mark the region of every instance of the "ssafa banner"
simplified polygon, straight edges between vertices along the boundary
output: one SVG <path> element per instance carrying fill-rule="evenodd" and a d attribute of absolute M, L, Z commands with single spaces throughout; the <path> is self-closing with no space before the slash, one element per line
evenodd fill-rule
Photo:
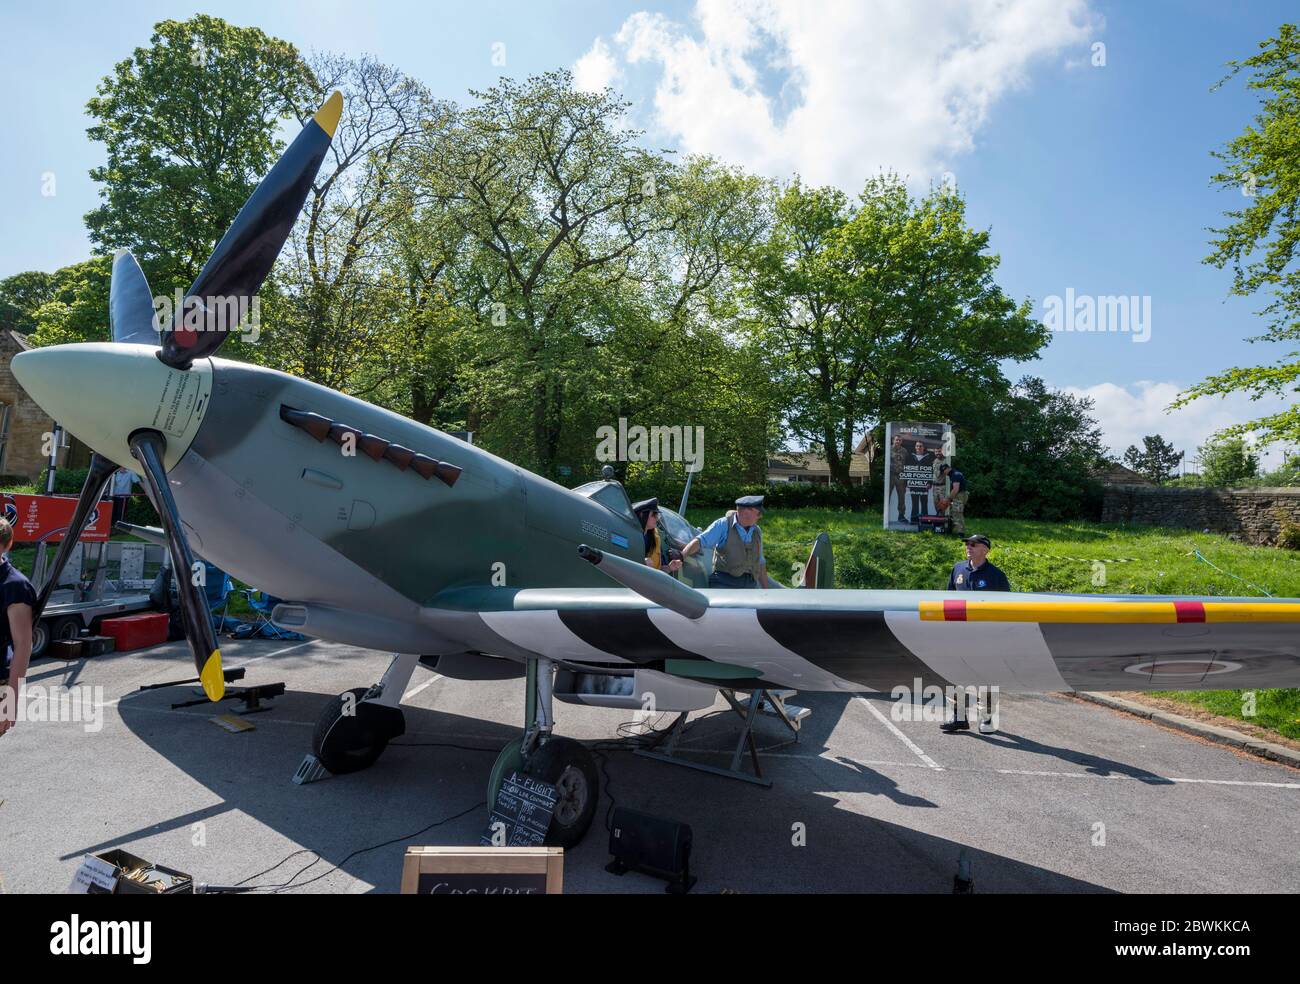
<path fill-rule="evenodd" d="M 5 493 L 3 497 L 4 518 L 8 520 L 14 532 L 14 542 L 21 543 L 59 542 L 71 523 L 78 499 L 74 497 L 47 496 Z M 92 513 L 91 521 L 80 539 L 84 542 L 103 542 L 108 540 L 111 532 L 112 515 L 112 502 L 100 501 Z"/>
<path fill-rule="evenodd" d="M 886 423 L 887 468 L 883 469 L 885 477 L 883 528 L 916 531 L 920 517 L 939 515 L 935 499 L 943 490 L 943 480 L 938 471 L 943 464 L 951 464 L 953 453 L 953 433 L 950 423 L 904 422 Z"/>

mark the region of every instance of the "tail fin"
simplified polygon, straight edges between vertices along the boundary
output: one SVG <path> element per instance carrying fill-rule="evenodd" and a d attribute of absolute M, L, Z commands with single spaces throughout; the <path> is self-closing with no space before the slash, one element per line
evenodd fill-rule
<path fill-rule="evenodd" d="M 813 588 L 832 588 L 834 584 L 834 574 L 833 555 L 830 537 L 825 533 L 820 533 L 816 539 L 805 568 L 802 582 L 796 587 Z"/>

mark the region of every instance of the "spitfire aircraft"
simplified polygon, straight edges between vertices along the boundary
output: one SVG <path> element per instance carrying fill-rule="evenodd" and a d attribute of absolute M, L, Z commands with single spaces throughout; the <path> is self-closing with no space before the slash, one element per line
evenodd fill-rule
<path fill-rule="evenodd" d="M 599 776 L 585 745 L 554 735 L 554 699 L 605 707 L 686 711 L 712 706 L 719 690 L 887 691 L 899 685 L 996 686 L 1008 691 L 1134 690 L 1300 686 L 1300 601 L 1056 594 L 971 595 L 929 591 L 833 590 L 829 545 L 815 547 L 797 591 L 707 589 L 708 554 L 694 556 L 679 578 L 644 564 L 641 529 L 621 484 L 604 480 L 568 490 L 469 443 L 363 401 L 284 373 L 216 357 L 226 333 L 196 330 L 178 310 L 169 324 L 156 325 L 149 285 L 132 255 L 122 250 L 113 262 L 109 314 L 112 342 L 59 345 L 20 353 L 11 365 L 22 386 L 51 415 L 95 451 L 72 526 L 80 532 L 119 465 L 141 475 L 163 526 L 138 532 L 166 544 L 176 572 L 191 571 L 196 555 L 282 599 L 272 621 L 310 636 L 396 654 L 382 680 L 331 700 L 317 728 L 312 749 L 326 769 L 341 774 L 370 766 L 404 726 L 399 702 L 418 661 L 452 678 L 526 680 L 526 731 L 503 752 L 492 775 L 519 767 L 558 786 L 551 840 L 572 845 L 587 831 L 599 798 Z M 304 128 L 248 200 L 185 296 L 198 305 L 256 293 L 290 233 L 340 118 L 342 100 L 336 92 Z M 177 576 L 186 632 L 204 690 L 213 701 L 223 697 L 225 677 L 208 607 L 191 578 Z M 65 536 L 37 604 L 43 606 L 78 537 Z M 662 527 L 678 546 L 699 531 L 668 510 Z"/>

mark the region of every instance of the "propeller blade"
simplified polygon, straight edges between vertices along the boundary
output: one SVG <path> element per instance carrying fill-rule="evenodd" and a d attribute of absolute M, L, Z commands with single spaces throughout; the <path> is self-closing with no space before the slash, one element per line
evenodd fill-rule
<path fill-rule="evenodd" d="M 193 582 L 194 559 L 182 529 L 180 519 L 163 464 L 165 440 L 159 432 L 146 430 L 136 433 L 130 441 L 132 453 L 143 467 L 145 480 L 152 500 L 160 516 L 167 540 L 187 638 L 191 647 L 204 691 L 211 701 L 223 699 L 225 686 L 221 657 L 204 593 Z"/>
<path fill-rule="evenodd" d="M 172 325 L 163 333 L 160 360 L 175 369 L 188 369 L 194 360 L 212 355 L 238 325 L 218 323 L 215 298 L 251 299 L 266 278 L 291 231 L 330 144 L 342 112 L 342 95 L 336 91 L 302 130 L 245 203 L 187 293 L 187 303 L 175 313 Z M 197 303 L 198 309 L 190 314 L 188 327 L 186 314 L 192 303 Z M 199 325 L 192 322 L 200 314 Z"/>
<path fill-rule="evenodd" d="M 81 535 L 89 524 L 95 509 L 100 506 L 100 499 L 113 474 L 120 466 L 95 452 L 91 457 L 89 468 L 70 526 L 59 544 L 45 583 L 41 588 L 32 615 L 33 625 L 39 619 Z M 102 508 L 110 508 L 110 503 L 103 503 Z"/>
<path fill-rule="evenodd" d="M 153 345 L 159 344 L 159 335 L 154 322 L 155 313 L 149 286 L 142 270 L 130 250 L 122 249 L 115 254 L 110 284 L 109 319 L 113 342 Z"/>

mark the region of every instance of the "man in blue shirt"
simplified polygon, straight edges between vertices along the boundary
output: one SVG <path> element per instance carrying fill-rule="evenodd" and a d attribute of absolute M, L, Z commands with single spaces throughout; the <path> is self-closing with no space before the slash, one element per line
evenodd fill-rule
<path fill-rule="evenodd" d="M 952 591 L 1010 591 L 1011 587 L 1005 573 L 987 560 L 992 541 L 986 536 L 979 533 L 965 538 L 967 559 L 954 565 L 946 589 Z M 968 692 L 963 690 L 956 696 L 954 717 L 940 725 L 944 734 L 970 730 L 967 715 Z M 992 694 L 988 694 L 979 727 L 980 733 L 991 733 L 995 730 L 993 724 Z"/>
<path fill-rule="evenodd" d="M 702 533 L 690 541 L 682 550 L 682 557 L 689 557 L 705 546 L 714 549 L 714 566 L 708 582 L 710 587 L 727 588 L 740 588 L 769 587 L 762 546 L 762 534 L 757 522 L 762 512 L 763 496 L 753 495 L 738 498 L 735 503 L 736 509 L 717 519 Z"/>

